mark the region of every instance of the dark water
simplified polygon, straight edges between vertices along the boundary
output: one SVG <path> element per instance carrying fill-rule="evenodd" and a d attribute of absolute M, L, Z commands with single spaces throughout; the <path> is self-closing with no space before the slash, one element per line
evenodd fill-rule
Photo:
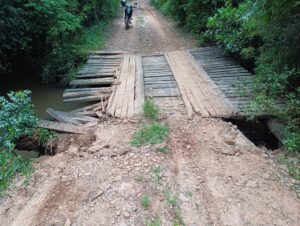
<path fill-rule="evenodd" d="M 0 77 L 0 96 L 4 96 L 7 92 L 12 91 L 16 91 L 23 90 L 27 89 L 32 91 L 32 101 L 35 106 L 36 114 L 40 117 L 44 117 L 42 118 L 48 117 L 46 110 L 47 108 L 51 108 L 62 111 L 66 111 L 77 108 L 83 106 L 83 104 L 77 103 L 76 104 L 66 103 L 63 102 L 63 97 L 62 97 L 65 87 L 61 87 L 51 84 L 52 85 L 43 84 L 40 80 L 38 76 L 31 76 L 25 73 L 21 76 L 19 72 L 19 75 L 9 76 L 11 75 L 4 75 Z"/>
<path fill-rule="evenodd" d="M 271 132 L 266 125 L 266 121 L 264 120 L 248 121 L 244 119 L 229 119 L 228 121 L 232 122 L 232 124 L 236 125 L 241 132 L 250 140 L 257 146 L 264 146 L 269 149 L 274 150 L 279 148 L 280 147 L 280 143 L 276 137 Z"/>

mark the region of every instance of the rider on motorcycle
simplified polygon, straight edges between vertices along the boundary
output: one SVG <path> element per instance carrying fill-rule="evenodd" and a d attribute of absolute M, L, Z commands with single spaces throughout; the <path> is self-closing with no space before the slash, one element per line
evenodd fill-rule
<path fill-rule="evenodd" d="M 121 5 L 122 7 L 126 7 L 127 1 L 128 0 L 121 0 Z"/>
<path fill-rule="evenodd" d="M 131 19 L 133 12 L 133 6 L 129 4 L 126 4 L 125 9 L 125 19 L 127 15 L 130 23 L 131 23 Z"/>

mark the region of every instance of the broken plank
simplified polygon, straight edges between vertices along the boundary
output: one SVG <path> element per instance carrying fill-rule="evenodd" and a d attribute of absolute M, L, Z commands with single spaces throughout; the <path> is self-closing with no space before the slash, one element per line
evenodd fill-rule
<path fill-rule="evenodd" d="M 60 122 L 61 122 L 77 125 L 81 125 L 83 124 L 78 121 L 67 115 L 65 112 L 57 111 L 51 108 L 48 108 L 46 111 L 51 117 Z"/>
<path fill-rule="evenodd" d="M 51 130 L 59 132 L 71 133 L 78 134 L 83 134 L 87 131 L 81 127 L 68 124 L 67 123 L 57 122 L 46 120 L 40 120 L 39 119 L 38 124 L 39 127 Z"/>

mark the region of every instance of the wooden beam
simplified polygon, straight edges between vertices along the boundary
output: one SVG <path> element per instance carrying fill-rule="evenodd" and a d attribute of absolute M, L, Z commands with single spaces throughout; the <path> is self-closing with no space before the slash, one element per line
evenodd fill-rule
<path fill-rule="evenodd" d="M 56 131 L 58 132 L 71 133 L 78 134 L 82 134 L 86 133 L 86 130 L 81 127 L 72 125 L 65 123 L 57 122 L 46 120 L 39 120 L 38 122 L 38 126 L 42 128 L 43 128 Z"/>
<path fill-rule="evenodd" d="M 137 56 L 136 59 L 136 72 L 135 91 L 135 97 L 134 110 L 134 114 L 137 115 L 141 114 L 145 99 L 144 86 L 143 68 L 142 63 L 142 58 L 141 56 Z"/>
<path fill-rule="evenodd" d="M 113 83 L 114 79 L 112 78 L 96 78 L 94 79 L 76 79 L 70 82 L 70 85 L 73 86 L 77 86 L 82 85 L 80 86 L 91 85 L 111 85 Z"/>

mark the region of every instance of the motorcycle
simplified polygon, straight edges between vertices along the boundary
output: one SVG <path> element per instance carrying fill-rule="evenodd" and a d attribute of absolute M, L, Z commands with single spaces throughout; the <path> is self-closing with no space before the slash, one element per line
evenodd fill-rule
<path fill-rule="evenodd" d="M 132 14 L 133 12 L 133 7 L 130 5 L 126 5 L 125 12 L 125 16 L 124 20 L 125 24 L 125 28 L 126 30 L 130 28 Z"/>

